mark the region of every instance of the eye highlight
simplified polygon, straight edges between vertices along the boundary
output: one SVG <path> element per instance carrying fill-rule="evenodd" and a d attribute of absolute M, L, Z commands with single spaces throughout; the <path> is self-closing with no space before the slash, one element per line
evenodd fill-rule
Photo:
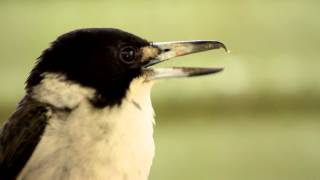
<path fill-rule="evenodd" d="M 120 51 L 120 54 L 119 54 L 121 61 L 125 62 L 123 63 L 131 64 L 135 62 L 137 54 L 137 49 L 135 47 L 131 46 L 127 46 L 123 47 Z"/>

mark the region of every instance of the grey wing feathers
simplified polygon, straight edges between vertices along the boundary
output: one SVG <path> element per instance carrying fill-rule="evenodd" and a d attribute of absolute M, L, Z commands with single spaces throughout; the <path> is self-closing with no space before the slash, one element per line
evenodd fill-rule
<path fill-rule="evenodd" d="M 20 172 L 23 168 L 31 156 L 35 148 L 39 142 L 46 126 L 48 117 L 47 116 L 47 108 L 42 104 L 26 96 L 18 107 L 16 111 L 3 126 L 0 130 L 0 180 L 9 180 L 16 179 Z"/>

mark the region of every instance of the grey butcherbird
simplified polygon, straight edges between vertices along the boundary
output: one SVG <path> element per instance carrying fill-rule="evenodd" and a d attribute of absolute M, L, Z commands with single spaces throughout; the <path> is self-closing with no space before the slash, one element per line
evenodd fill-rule
<path fill-rule="evenodd" d="M 89 180 L 147 180 L 154 153 L 153 130 L 153 111 L 150 98 L 150 90 L 155 79 L 164 78 L 194 76 L 220 72 L 223 68 L 164 68 L 154 69 L 150 66 L 174 57 L 212 49 L 226 48 L 223 43 L 215 41 L 191 41 L 156 43 L 151 43 L 132 34 L 117 29 L 105 28 L 92 28 L 72 31 L 61 36 L 47 49 L 40 56 L 26 83 L 26 94 L 9 120 L 5 122 L 0 132 L 0 180 L 7 180 L 17 179 L 22 180 L 53 180 L 77 180 L 82 179 Z"/>

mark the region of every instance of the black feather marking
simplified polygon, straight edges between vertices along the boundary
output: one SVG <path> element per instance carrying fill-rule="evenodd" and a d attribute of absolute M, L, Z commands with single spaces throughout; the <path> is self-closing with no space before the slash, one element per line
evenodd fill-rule
<path fill-rule="evenodd" d="M 48 119 L 47 114 L 48 109 L 42 104 L 30 98 L 25 97 L 22 101 L 17 110 L 3 126 L 0 132 L 0 179 L 9 180 L 14 180 L 18 175 L 25 165 L 31 156 L 34 150 L 39 142 L 47 124 Z"/>
<path fill-rule="evenodd" d="M 131 100 L 131 101 L 136 108 L 140 110 L 142 110 L 142 109 L 139 103 L 134 100 Z"/>

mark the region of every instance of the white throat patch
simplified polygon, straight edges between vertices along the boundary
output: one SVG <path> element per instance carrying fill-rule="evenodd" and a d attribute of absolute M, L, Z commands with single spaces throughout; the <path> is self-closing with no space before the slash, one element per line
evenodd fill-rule
<path fill-rule="evenodd" d="M 20 175 L 18 179 L 28 180 L 35 179 L 88 179 L 95 180 L 99 179 L 103 180 L 107 179 L 114 180 L 147 180 L 154 155 L 153 128 L 153 111 L 150 96 L 151 87 L 153 83 L 150 81 L 146 82 L 143 77 L 137 78 L 133 80 L 127 93 L 120 106 L 106 107 L 102 109 L 93 108 L 88 99 L 94 96 L 95 91 L 90 88 L 84 88 L 79 85 L 66 82 L 63 77 L 53 74 L 47 74 L 39 86 L 35 87 L 33 97 L 41 102 L 46 103 L 59 108 L 66 107 L 73 109 L 67 116 L 60 116 L 52 111 L 44 134 L 30 159 Z"/>

